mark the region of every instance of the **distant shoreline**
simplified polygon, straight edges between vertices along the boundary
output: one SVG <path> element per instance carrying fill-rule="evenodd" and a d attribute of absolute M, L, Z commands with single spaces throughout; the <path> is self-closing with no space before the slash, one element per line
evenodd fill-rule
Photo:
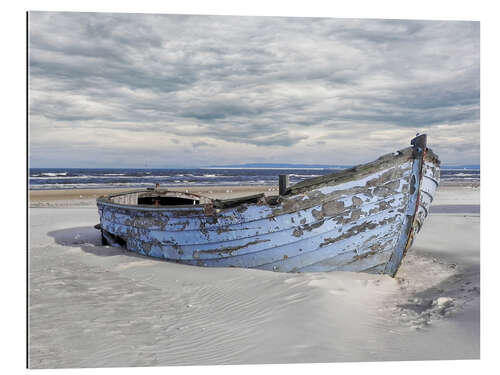
<path fill-rule="evenodd" d="M 334 170 L 347 169 L 351 167 L 201 167 L 197 169 L 223 170 Z"/>

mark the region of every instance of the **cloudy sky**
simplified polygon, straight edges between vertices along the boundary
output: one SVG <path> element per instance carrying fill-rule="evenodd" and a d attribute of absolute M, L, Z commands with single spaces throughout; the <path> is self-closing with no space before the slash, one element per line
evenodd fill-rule
<path fill-rule="evenodd" d="M 479 164 L 479 22 L 371 20 L 304 18 L 152 15 L 128 14 L 35 12 L 29 14 L 29 83 L 30 167 L 187 167 L 254 162 L 353 164 L 369 161 L 381 155 L 406 146 L 417 132 L 428 132 L 430 147 L 439 154 L 444 164 Z"/>

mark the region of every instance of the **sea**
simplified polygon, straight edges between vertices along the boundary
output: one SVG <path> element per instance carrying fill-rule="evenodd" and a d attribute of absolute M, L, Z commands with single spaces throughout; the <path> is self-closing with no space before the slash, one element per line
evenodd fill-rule
<path fill-rule="evenodd" d="M 294 184 L 303 180 L 335 172 L 342 169 L 318 168 L 299 169 L 277 168 L 230 168 L 204 169 L 200 168 L 188 169 L 115 169 L 111 168 L 95 169 L 67 168 L 29 168 L 29 190 L 104 188 L 139 188 L 154 187 L 157 182 L 164 187 L 187 186 L 214 186 L 221 185 L 225 186 L 266 185 L 278 185 L 278 175 L 285 174 L 290 174 L 290 183 Z M 469 185 L 479 185 L 480 177 L 480 168 L 442 168 L 441 173 L 441 184 L 449 183 Z"/>

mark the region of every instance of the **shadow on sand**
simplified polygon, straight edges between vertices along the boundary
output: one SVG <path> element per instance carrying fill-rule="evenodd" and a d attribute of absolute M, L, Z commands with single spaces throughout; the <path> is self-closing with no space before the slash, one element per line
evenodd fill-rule
<path fill-rule="evenodd" d="M 101 236 L 100 231 L 91 226 L 86 226 L 82 227 L 69 228 L 48 232 L 47 234 L 54 239 L 57 244 L 64 246 L 75 247 L 79 247 L 85 252 L 90 253 L 97 256 L 101 256 L 105 257 L 110 256 L 125 255 L 138 258 L 145 258 L 145 256 L 129 251 L 123 248 L 115 247 L 107 245 L 103 246 L 101 243 Z M 147 257 L 147 258 L 152 260 L 163 261 L 162 259 Z"/>

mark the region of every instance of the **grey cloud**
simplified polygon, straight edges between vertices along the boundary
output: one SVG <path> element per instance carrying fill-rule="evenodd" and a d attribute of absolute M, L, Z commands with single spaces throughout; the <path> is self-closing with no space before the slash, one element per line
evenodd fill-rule
<path fill-rule="evenodd" d="M 195 142 L 192 144 L 193 148 L 208 147 L 214 147 L 214 145 L 206 142 L 201 141 L 199 142 Z"/>
<path fill-rule="evenodd" d="M 342 139 L 343 128 L 363 129 L 359 137 L 384 129 L 435 129 L 436 137 L 441 137 L 443 125 L 459 124 L 463 129 L 479 129 L 479 24 L 475 22 L 406 21 L 402 20 L 356 20 L 315 18 L 247 17 L 31 12 L 29 20 L 29 31 L 31 140 L 34 152 L 52 152 L 50 148 L 40 148 L 52 134 L 55 140 L 64 128 L 70 128 L 76 133 L 91 137 L 91 130 L 102 130 L 134 139 L 142 133 L 146 137 L 168 136 L 171 143 L 180 147 L 188 145 L 211 152 L 205 156 L 214 158 L 230 144 L 241 145 L 242 153 L 233 158 L 250 157 L 257 158 L 274 147 L 300 147 L 311 139 L 319 146 L 326 146 L 331 139 Z M 459 157 L 459 149 L 448 144 L 449 158 Z M 62 148 L 69 151 L 73 145 L 69 139 Z M 132 146 L 125 142 L 121 146 L 125 152 Z M 323 156 L 319 150 L 315 157 L 319 163 Z M 54 153 L 61 148 L 53 147 Z"/>
<path fill-rule="evenodd" d="M 240 104 L 221 103 L 213 102 L 209 102 L 203 106 L 195 105 L 178 115 L 182 116 L 194 118 L 199 120 L 208 121 L 227 118 L 234 116 L 252 116 L 259 115 L 259 110 Z"/>

